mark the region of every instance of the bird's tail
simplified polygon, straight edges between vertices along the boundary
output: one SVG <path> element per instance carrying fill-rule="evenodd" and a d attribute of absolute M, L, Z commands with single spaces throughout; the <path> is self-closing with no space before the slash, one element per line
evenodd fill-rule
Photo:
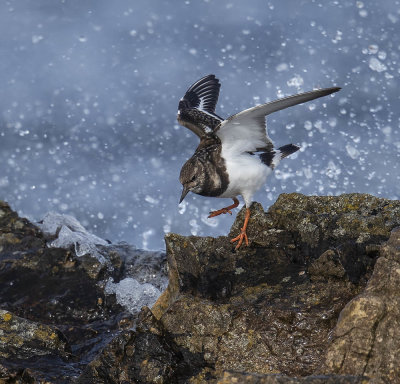
<path fill-rule="evenodd" d="M 292 144 L 288 144 L 278 148 L 278 150 L 281 154 L 281 159 L 285 158 L 290 155 L 299 150 L 300 148 L 301 147 Z"/>
<path fill-rule="evenodd" d="M 260 158 L 263 163 L 273 169 L 279 164 L 282 159 L 290 155 L 300 149 L 301 148 L 297 146 L 292 144 L 287 144 L 277 149 L 273 149 L 269 151 L 264 152 L 259 155 Z"/>

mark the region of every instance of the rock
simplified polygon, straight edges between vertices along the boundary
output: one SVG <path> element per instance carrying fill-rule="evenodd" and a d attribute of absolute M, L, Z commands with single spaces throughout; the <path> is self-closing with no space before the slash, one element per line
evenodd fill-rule
<path fill-rule="evenodd" d="M 88 270 L 89 260 L 77 258 L 70 250 L 51 248 L 46 248 L 44 241 L 41 248 L 31 248 L 25 252 L 14 252 L 3 256 L 0 265 L 0 304 L 2 308 L 10 311 L 21 317 L 47 324 L 57 324 L 72 344 L 79 344 L 86 348 L 82 343 L 87 338 L 92 339 L 97 332 L 96 328 L 86 326 L 91 323 L 98 324 L 113 319 L 114 329 L 118 328 L 116 316 L 125 310 L 114 301 L 113 297 L 106 297 L 102 289 L 97 285 L 98 281 L 90 278 L 91 274 Z M 98 267 L 97 260 L 93 258 L 91 271 Z"/>
<path fill-rule="evenodd" d="M 34 356 L 57 355 L 65 359 L 70 355 L 70 348 L 64 335 L 59 330 L 54 327 L 49 326 L 33 322 L 16 316 L 10 312 L 4 310 L 0 310 L 0 358 L 5 359 L 9 358 L 16 359 L 26 359 Z"/>
<path fill-rule="evenodd" d="M 344 305 L 363 288 L 372 270 L 377 254 L 377 245 L 388 238 L 391 229 L 400 224 L 400 203 L 363 195 L 345 195 L 338 197 L 308 197 L 296 194 L 282 195 L 265 215 L 260 204 L 254 204 L 248 233 L 253 245 L 235 253 L 227 238 L 209 238 L 183 237 L 173 234 L 166 236 L 168 262 L 170 267 L 170 286 L 153 309 L 168 332 L 172 333 L 177 343 L 192 352 L 203 353 L 208 364 L 214 366 L 217 377 L 222 370 L 231 369 L 247 372 L 269 373 L 273 372 L 299 376 L 311 375 L 319 366 L 328 344 L 328 337 Z M 242 209 L 229 235 L 234 236 L 242 225 L 244 213 Z"/>
<path fill-rule="evenodd" d="M 188 359 L 184 351 L 180 350 L 169 335 L 165 331 L 161 323 L 157 320 L 149 309 L 145 307 L 141 312 L 140 319 L 136 332 L 128 331 L 122 333 L 108 345 L 100 356 L 89 364 L 77 381 L 77 384 L 83 384 L 104 383 L 117 384 L 122 382 L 131 383 L 174 383 L 183 382 L 196 372 L 196 366 L 193 362 L 195 358 Z"/>
<path fill-rule="evenodd" d="M 341 261 L 339 253 L 331 249 L 330 248 L 308 266 L 308 271 L 312 279 L 316 280 L 319 279 L 325 280 L 327 278 L 331 277 L 335 277 L 340 279 L 344 277 L 346 273 L 346 271 Z"/>
<path fill-rule="evenodd" d="M 60 330 L 55 327 L 35 322 L 21 318 L 8 311 L 0 310 L 0 362 L 0 383 L 25 383 L 48 382 L 47 378 L 61 378 L 64 376 L 61 371 L 54 375 L 53 369 L 61 369 L 70 365 L 74 360 L 71 351 L 70 345 Z"/>
<path fill-rule="evenodd" d="M 14 318 L 21 317 L 21 331 L 34 325 L 41 329 L 62 331 L 68 342 L 53 345 L 41 344 L 40 360 L 28 358 L 30 343 L 17 354 L 4 344 L 4 356 L 0 368 L 0 377 L 11 382 L 69 382 L 73 376 L 78 383 L 247 383 L 400 383 L 398 366 L 400 307 L 398 302 L 400 281 L 399 231 L 400 221 L 400 202 L 355 194 L 332 197 L 308 197 L 297 194 L 281 195 L 266 214 L 260 204 L 253 204 L 248 231 L 250 246 L 236 252 L 229 240 L 243 224 L 244 210 L 239 213 L 229 237 L 206 238 L 173 234 L 166 235 L 169 285 L 151 310 L 145 306 L 138 317 L 128 314 L 114 299 L 103 292 L 109 278 L 116 283 L 128 277 L 157 284 L 156 276 L 164 271 L 162 255 L 134 253 L 128 248 L 98 247 L 105 263 L 87 256 L 77 257 L 73 248 L 67 249 L 47 248 L 45 236 L 28 221 L 21 219 L 3 203 L 0 208 L 0 307 Z M 24 357 L 23 366 L 15 364 L 13 357 Z M 68 353 L 69 345 L 73 356 Z"/>
<path fill-rule="evenodd" d="M 217 381 L 217 384 L 294 384 L 365 384 L 370 383 L 368 379 L 363 377 L 346 375 L 347 376 L 331 375 L 326 375 L 310 376 L 302 378 L 296 378 L 280 375 L 268 375 L 250 374 L 234 372 L 224 372 L 223 377 Z"/>
<path fill-rule="evenodd" d="M 37 227 L 32 224 L 27 220 L 19 217 L 16 212 L 12 211 L 8 204 L 0 200 L 0 251 L 2 255 L 10 251 L 26 250 L 27 248 L 40 246 L 41 242 L 41 234 Z"/>
<path fill-rule="evenodd" d="M 44 330 L 36 334 L 50 337 L 48 343 L 42 343 L 36 354 L 33 348 L 40 343 L 34 336 L 32 342 L 24 341 L 22 350 L 18 350 L 5 343 L 2 364 L 14 375 L 19 375 L 21 368 L 30 369 L 29 374 L 36 380 L 55 380 L 55 382 L 65 379 L 63 375 L 70 370 L 71 362 L 60 359 L 36 359 L 39 354 L 55 354 L 50 335 L 56 335 L 55 341 L 62 332 L 71 347 L 73 358 L 85 364 L 92 354 L 101 349 L 111 337 L 110 331 L 118 332 L 120 322 L 126 315 L 124 309 L 116 303 L 115 298 L 106 296 L 96 277 L 105 276 L 105 271 L 94 258 L 86 257 L 78 258 L 72 249 L 47 248 L 45 237 L 38 228 L 24 219 L 20 219 L 7 204 L 0 203 L 0 308 L 7 311 L 18 321 L 20 336 L 30 334 L 32 327 Z M 55 326 L 59 331 L 51 333 L 49 329 Z M 26 360 L 18 362 L 24 355 Z M 102 273 L 98 273 L 99 267 L 103 269 Z M 28 372 L 24 371 L 25 378 Z M 31 354 L 29 348 L 33 349 Z"/>
<path fill-rule="evenodd" d="M 103 246 L 97 250 L 105 262 L 101 263 L 99 259 L 87 254 L 77 257 L 74 246 L 67 249 L 48 247 L 48 243 L 54 241 L 54 235 L 51 239 L 28 221 L 19 217 L 7 204 L 0 202 L 0 308 L 5 311 L 5 318 L 16 319 L 12 326 L 18 328 L 19 336 L 4 328 L 2 337 L 4 342 L 1 346 L 2 366 L 4 370 L 4 377 L 30 382 L 43 381 L 56 383 L 69 382 L 72 376 L 78 376 L 85 366 L 122 330 L 131 328 L 136 321 L 137 313 L 131 314 L 116 301 L 115 295 L 106 294 L 104 288 L 109 279 L 113 279 L 116 283 L 128 276 L 135 270 L 142 269 L 141 279 L 155 281 L 158 273 L 158 282 L 165 266 L 165 255 L 153 252 L 144 252 L 127 245 Z M 62 344 L 57 350 L 60 340 L 64 340 L 66 347 L 71 348 L 71 354 L 65 360 L 66 352 L 61 354 Z M 2 325 L 7 326 L 9 322 L 3 320 Z M 18 342 L 22 346 L 16 349 Z"/>
<path fill-rule="evenodd" d="M 207 245 L 204 239 L 188 238 L 172 235 L 167 237 L 169 263 L 171 271 L 175 265 L 177 270 L 171 272 L 170 283 L 175 297 L 169 305 L 161 304 L 168 309 L 160 315 L 160 320 L 177 344 L 193 353 L 203 353 L 208 365 L 215 367 L 216 375 L 227 369 L 263 373 L 281 373 L 304 376 L 313 372 L 318 366 L 327 342 L 327 336 L 335 323 L 339 312 L 351 297 L 359 292 L 359 287 L 345 279 L 328 284 L 324 281 L 311 282 L 304 265 L 290 262 L 290 258 L 279 248 L 256 248 L 234 253 L 227 239 L 210 239 Z M 154 313 L 161 313 L 155 305 Z M 277 236 L 288 236 L 284 233 Z M 175 275 L 177 280 L 172 280 Z"/>
<path fill-rule="evenodd" d="M 255 247 L 259 246 L 264 247 L 279 246 L 293 262 L 306 263 L 318 257 L 327 250 L 334 250 L 338 255 L 349 279 L 355 282 L 367 272 L 372 267 L 378 252 L 376 246 L 389 238 L 390 232 L 393 228 L 399 225 L 400 209 L 400 202 L 377 198 L 366 194 L 346 194 L 338 197 L 330 196 L 306 196 L 296 193 L 280 195 L 276 202 L 265 215 L 259 205 L 253 205 L 254 214 L 250 222 L 248 234 Z M 229 236 L 233 237 L 239 230 L 244 218 L 244 210 L 241 210 L 232 228 Z"/>
<path fill-rule="evenodd" d="M 274 383 L 366 383 L 371 381 L 360 372 L 339 372 L 327 368 L 318 376 L 328 348 L 332 348 L 330 337 L 340 313 L 348 302 L 363 291 L 371 275 L 380 250 L 380 244 L 388 239 L 392 229 L 400 225 L 400 202 L 355 194 L 336 197 L 308 197 L 297 194 L 284 195 L 265 213 L 260 204 L 253 204 L 248 232 L 251 245 L 236 252 L 228 238 L 236 235 L 243 222 L 244 210 L 239 213 L 229 237 L 205 238 L 172 234 L 166 236 L 167 255 L 169 270 L 169 284 L 166 290 L 145 317 L 151 318 L 152 326 L 142 326 L 149 320 L 138 322 L 138 330 L 130 334 L 125 346 L 130 352 L 120 354 L 119 361 L 129 361 L 128 365 L 117 370 L 127 380 L 138 380 L 143 383 L 207 383 L 225 382 Z M 117 382 L 117 378 L 87 369 L 84 382 Z M 97 367 L 105 367 L 122 348 L 118 341 L 119 347 L 106 349 L 96 361 Z M 144 350 L 142 342 L 156 335 L 161 337 L 156 344 L 146 341 Z M 162 370 L 163 364 L 169 364 L 170 371 Z M 136 352 L 136 347 L 140 347 L 143 353 Z M 332 363 L 336 354 L 332 351 Z M 168 360 L 161 356 L 173 356 Z M 184 362 L 184 369 L 178 362 Z"/>
<path fill-rule="evenodd" d="M 400 382 L 400 367 L 399 363 L 400 357 L 400 227 L 392 232 L 389 240 L 381 249 L 381 255 L 375 265 L 373 274 L 364 292 L 350 301 L 342 311 L 332 336 L 332 342 L 328 347 L 324 364 L 320 371 L 341 374 L 364 375 L 375 379 L 375 383 L 393 383 Z"/>
<path fill-rule="evenodd" d="M 13 369 L 9 369 L 0 364 L 0 384 L 20 384 L 43 383 L 47 383 L 45 378 L 43 376 L 39 376 L 32 372 L 29 368 Z"/>
<path fill-rule="evenodd" d="M 302 242 L 313 248 L 324 246 L 329 242 L 329 246 L 345 242 L 350 237 L 358 243 L 365 243 L 366 240 L 388 238 L 390 232 L 398 221 L 400 210 L 400 202 L 378 198 L 365 194 L 346 194 L 339 196 L 307 196 L 296 193 L 280 195 L 277 201 L 267 213 L 276 227 L 283 229 L 288 228 L 297 233 Z"/>

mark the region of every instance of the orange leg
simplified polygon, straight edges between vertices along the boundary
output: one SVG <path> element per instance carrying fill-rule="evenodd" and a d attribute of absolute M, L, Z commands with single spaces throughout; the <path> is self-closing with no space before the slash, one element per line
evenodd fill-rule
<path fill-rule="evenodd" d="M 238 236 L 232 239 L 231 238 L 231 242 L 235 242 L 238 241 L 238 243 L 235 248 L 235 250 L 238 250 L 240 247 L 244 239 L 248 247 L 248 238 L 246 232 L 247 227 L 250 216 L 250 208 L 246 208 L 246 211 L 244 223 L 240 233 Z"/>
<path fill-rule="evenodd" d="M 216 211 L 211 211 L 209 216 L 207 217 L 210 218 L 211 218 L 219 215 L 228 213 L 232 215 L 231 209 L 236 208 L 239 204 L 239 202 L 237 198 L 233 198 L 234 204 Z"/>

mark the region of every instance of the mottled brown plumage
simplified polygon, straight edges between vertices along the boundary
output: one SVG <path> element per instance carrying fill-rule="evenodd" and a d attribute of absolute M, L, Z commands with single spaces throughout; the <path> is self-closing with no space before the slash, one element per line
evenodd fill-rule
<path fill-rule="evenodd" d="M 184 165 L 181 170 L 180 177 L 180 181 L 184 188 L 182 193 L 181 202 L 189 191 L 195 192 L 197 194 L 205 196 L 216 197 L 222 195 L 229 184 L 229 177 L 226 171 L 225 161 L 221 154 L 222 149 L 220 140 L 215 136 L 210 135 L 202 139 L 194 154 Z"/>

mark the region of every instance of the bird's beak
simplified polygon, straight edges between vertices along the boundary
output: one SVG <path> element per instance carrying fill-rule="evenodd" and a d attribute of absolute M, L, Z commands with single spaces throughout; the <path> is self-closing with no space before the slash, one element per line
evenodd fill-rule
<path fill-rule="evenodd" d="M 188 194 L 189 190 L 185 185 L 183 188 L 183 189 L 180 199 L 179 204 L 181 203 L 187 194 Z"/>

